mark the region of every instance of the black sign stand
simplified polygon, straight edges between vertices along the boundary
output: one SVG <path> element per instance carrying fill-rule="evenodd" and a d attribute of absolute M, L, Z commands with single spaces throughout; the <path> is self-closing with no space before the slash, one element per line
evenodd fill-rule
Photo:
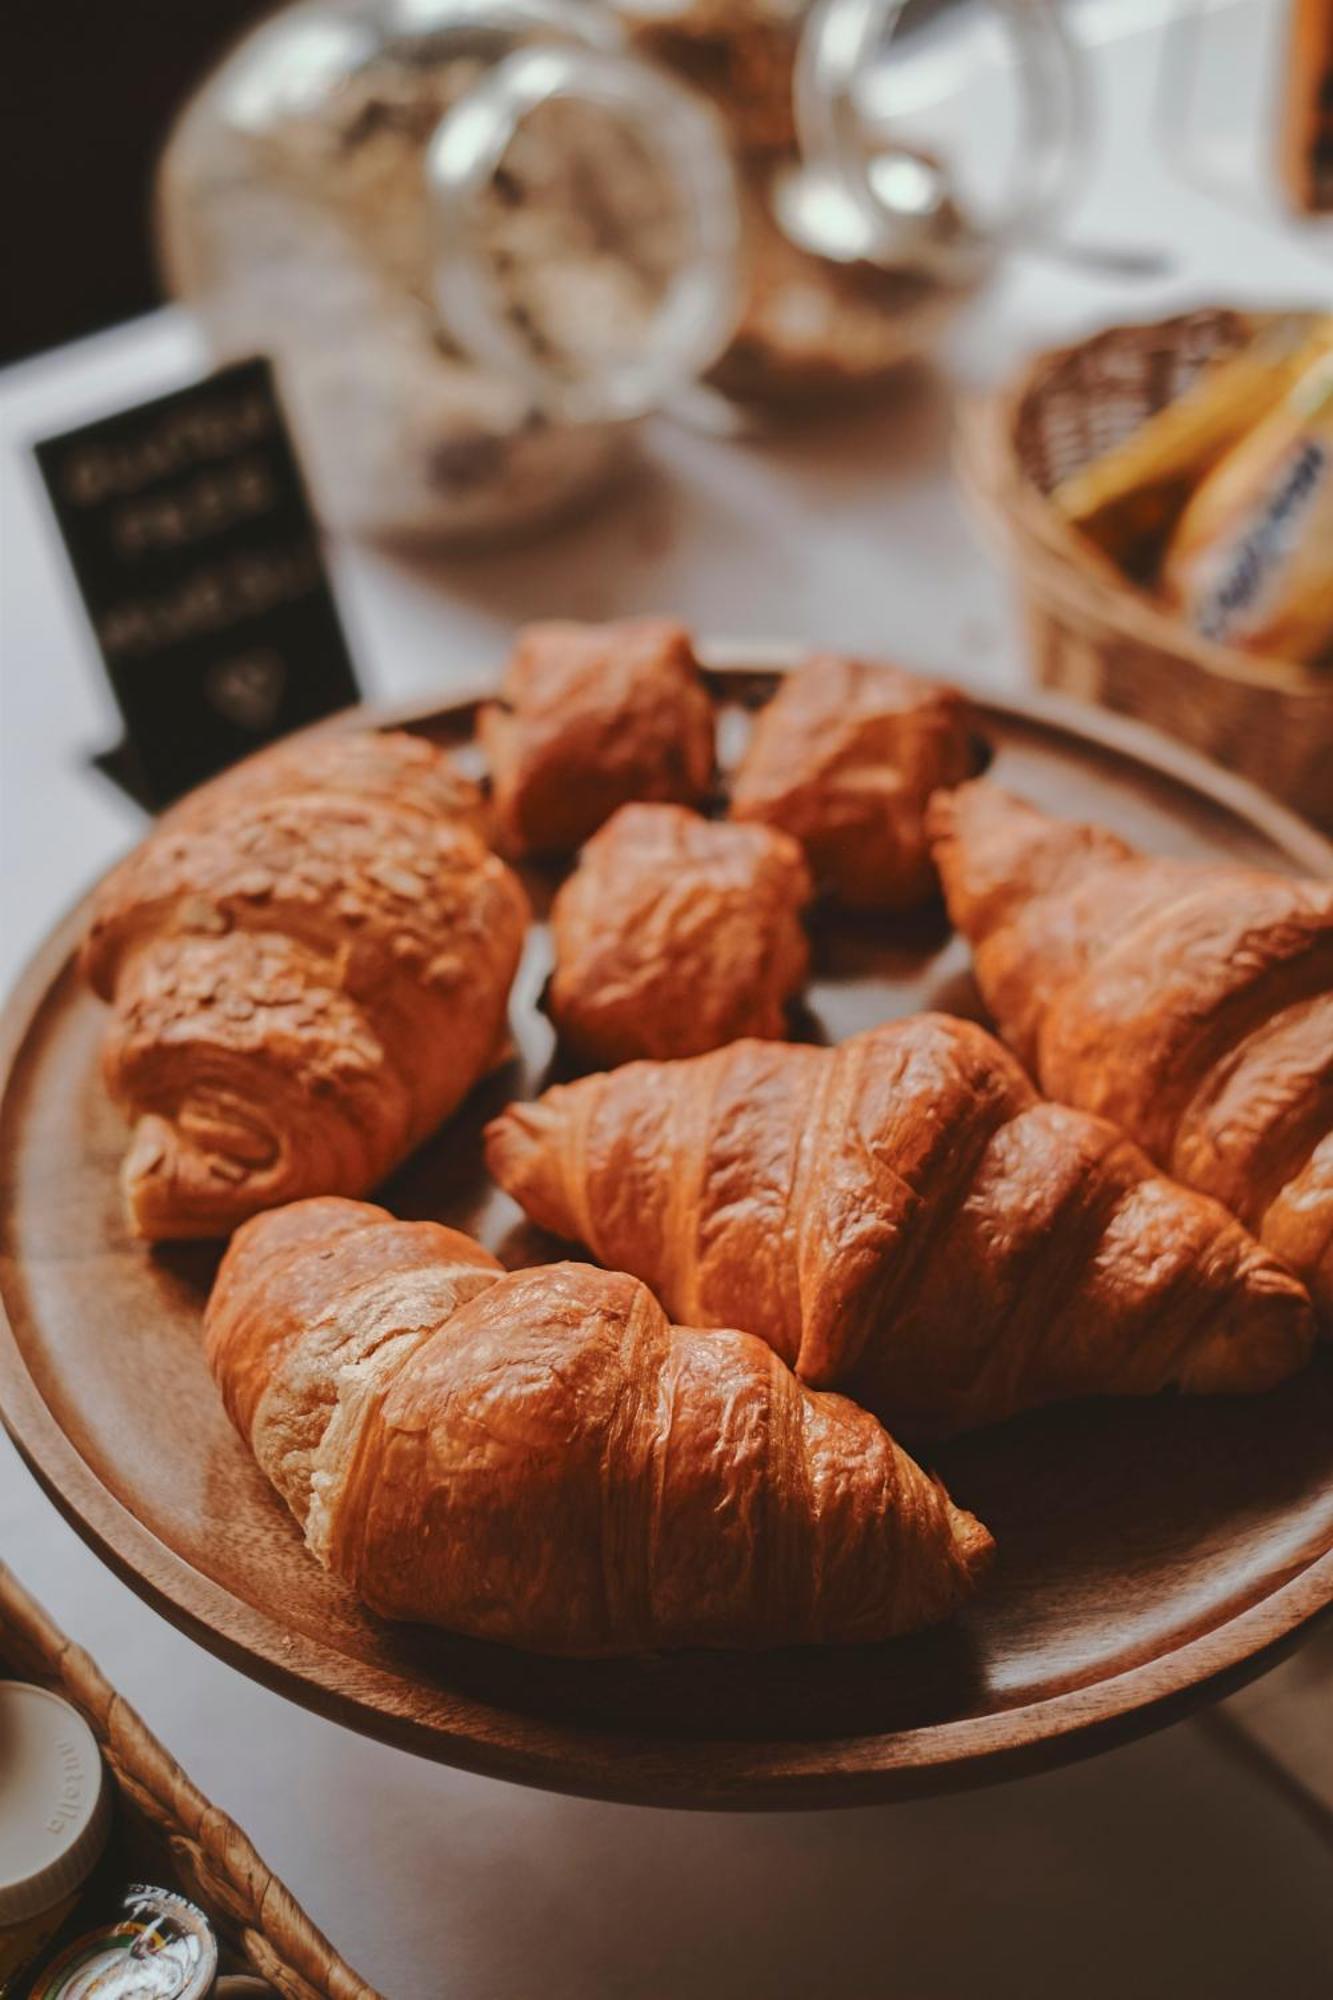
<path fill-rule="evenodd" d="M 351 658 L 320 550 L 319 537 L 267 360 L 231 365 L 196 385 L 35 446 L 36 455 L 126 730 L 125 741 L 94 761 L 133 797 L 154 810 L 261 745 L 360 699 Z"/>

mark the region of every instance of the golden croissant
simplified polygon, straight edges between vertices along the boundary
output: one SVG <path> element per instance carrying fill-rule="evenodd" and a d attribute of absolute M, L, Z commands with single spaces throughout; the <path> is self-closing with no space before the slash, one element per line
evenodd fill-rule
<path fill-rule="evenodd" d="M 976 782 L 933 802 L 930 821 L 951 915 L 972 943 L 978 985 L 1003 1035 L 1050 1096 L 1112 1119 L 1175 1177 L 1224 1203 L 1305 1280 L 1323 1316 L 1333 1317 L 1333 883 L 1297 880 L 1256 868 L 1146 857 L 1105 829 L 1054 820 L 990 783 Z"/>
<path fill-rule="evenodd" d="M 552 903 L 551 928 L 555 959 L 546 1005 L 565 1045 L 585 1064 L 608 1065 L 642 1056 L 662 1058 L 696 1054 L 747 1034 L 779 1038 L 785 1033 L 785 1005 L 805 981 L 809 954 L 800 914 L 812 891 L 799 846 L 787 836 L 767 827 L 707 819 L 670 803 L 624 805 L 590 840 Z"/>
<path fill-rule="evenodd" d="M 1275 1385 L 1307 1359 L 1313 1333 L 1307 1293 L 1220 1205 L 1157 1175 L 1146 1157 L 1109 1123 L 1039 1098 L 1014 1058 L 975 1023 L 924 1014 L 865 1032 L 832 1049 L 743 1041 L 685 1062 L 634 1064 L 547 1091 L 536 1103 L 511 1105 L 486 1131 L 491 1172 L 537 1223 L 648 1282 L 672 1316 L 700 1326 L 746 1322 L 813 1386 L 842 1388 L 904 1435 L 942 1435 L 1064 1398 L 1093 1394 L 1255 1391 Z"/>
<path fill-rule="evenodd" d="M 684 1647 L 875 1641 L 947 1617 L 968 1594 L 991 1552 L 991 1539 L 867 1414 L 842 1397 L 807 1391 L 762 1342 L 747 1334 L 673 1328 L 646 1288 L 631 1277 L 570 1263 L 508 1274 L 470 1239 L 434 1223 L 401 1223 L 369 1204 L 323 1198 L 257 1217 L 236 1233 L 206 1311 L 207 1357 L 238 1429 L 304 1529 L 308 1547 L 377 1612 L 543 1652 L 590 1656 Z"/>
<path fill-rule="evenodd" d="M 254 1211 L 309 1194 L 368 1190 L 447 1116 L 496 1059 L 505 1039 L 508 992 L 522 947 L 528 911 L 522 888 L 474 831 L 480 800 L 442 751 L 409 736 L 356 733 L 260 757 L 176 807 L 99 889 L 80 961 L 89 983 L 115 1009 L 103 1052 L 107 1086 L 136 1124 L 123 1175 L 133 1227 L 147 1239 L 223 1234 Z"/>

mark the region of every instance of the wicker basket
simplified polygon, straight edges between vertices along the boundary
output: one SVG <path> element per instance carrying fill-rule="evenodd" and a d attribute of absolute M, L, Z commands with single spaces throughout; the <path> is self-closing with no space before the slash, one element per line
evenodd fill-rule
<path fill-rule="evenodd" d="M 1190 384 L 1207 361 L 1239 347 L 1257 323 L 1256 317 L 1221 309 L 1192 312 L 1150 325 L 1117 327 L 1072 347 L 1040 355 L 1007 387 L 971 406 L 959 432 L 959 470 L 987 531 L 1017 569 L 1035 674 L 1039 681 L 1155 724 L 1258 783 L 1326 828 L 1333 828 L 1333 669 L 1258 659 L 1196 636 L 1132 584 L 1055 510 L 1047 496 L 1061 480 L 1118 442 Z"/>
<path fill-rule="evenodd" d="M 289 2000 L 382 2000 L 379 1995 L 344 1963 L 234 1823 L 204 1797 L 101 1674 L 89 1656 L 66 1638 L 0 1563 L 0 1670 L 51 1687 L 79 1709 L 95 1734 L 117 1791 L 121 1815 L 116 1839 L 124 1839 L 133 1869 L 181 1890 L 207 1912 L 222 1940 L 258 1975 Z"/>

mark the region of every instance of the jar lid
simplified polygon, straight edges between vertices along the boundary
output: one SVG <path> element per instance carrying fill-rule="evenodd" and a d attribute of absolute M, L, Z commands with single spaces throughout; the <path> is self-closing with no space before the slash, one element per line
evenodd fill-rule
<path fill-rule="evenodd" d="M 214 1993 L 218 1961 L 217 1943 L 208 1917 L 180 1893 L 151 1885 L 131 1884 L 126 1888 L 117 1908 L 95 1929 L 71 1943 L 59 1958 L 45 1966 L 31 1989 L 30 2000 L 87 2000 L 96 1993 L 108 2000 L 205 2000 Z"/>
<path fill-rule="evenodd" d="M 97 1741 L 81 1715 L 67 1701 L 39 1686 L 0 1680 L 0 1926 L 13 1925 L 45 1912 L 81 1885 L 98 1861 L 109 1834 L 111 1812 L 110 1789 Z"/>

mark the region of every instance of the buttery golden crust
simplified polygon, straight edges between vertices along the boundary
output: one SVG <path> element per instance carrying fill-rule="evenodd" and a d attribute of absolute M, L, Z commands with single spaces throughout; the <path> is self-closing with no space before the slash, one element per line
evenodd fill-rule
<path fill-rule="evenodd" d="M 746 1041 L 682 1063 L 637 1063 L 549 1091 L 535 1103 L 511 1105 L 486 1131 L 490 1171 L 536 1222 L 649 1283 L 672 1315 L 701 1326 L 745 1321 L 811 1384 L 844 1389 L 906 1435 L 941 1435 L 1079 1394 L 1147 1394 L 1171 1385 L 1206 1393 L 1269 1388 L 1304 1363 L 1313 1338 L 1305 1290 L 1216 1203 L 1157 1175 L 1144 1155 L 1106 1122 L 1040 1100 L 1013 1058 L 975 1023 L 926 1014 L 873 1029 L 831 1050 Z"/>
<path fill-rule="evenodd" d="M 493 803 L 500 845 L 512 855 L 568 853 L 577 848 L 621 805 L 634 800 L 697 803 L 710 787 L 714 753 L 714 716 L 685 628 L 669 619 L 645 618 L 600 625 L 555 622 L 525 627 L 508 662 L 499 701 L 482 709 L 477 727 L 491 767 Z"/>
<path fill-rule="evenodd" d="M 489 809 L 484 794 L 445 751 L 426 738 L 401 730 L 332 729 L 294 744 L 284 739 L 195 790 L 158 820 L 158 827 L 183 820 L 195 824 L 214 813 L 230 814 L 241 800 L 303 792 L 378 801 L 468 826 L 485 841 L 489 834 Z"/>
<path fill-rule="evenodd" d="M 261 1216 L 236 1233 L 206 1313 L 206 1352 L 234 1420 L 305 1530 L 312 1550 L 377 1612 L 541 1651 L 591 1656 L 680 1647 L 876 1641 L 950 1615 L 974 1585 L 991 1554 L 991 1538 L 855 1404 L 804 1389 L 763 1343 L 744 1333 L 673 1328 L 645 1288 L 627 1275 L 566 1264 L 507 1275 L 469 1239 L 432 1224 L 401 1224 L 366 1204 L 320 1200 Z"/>
<path fill-rule="evenodd" d="M 978 984 L 1002 1032 L 1051 1096 L 1110 1118 L 1171 1174 L 1223 1202 L 1304 1279 L 1325 1318 L 1333 1319 L 1333 884 L 1299 881 L 1249 867 L 1197 864 L 1144 857 L 1103 829 L 1055 821 L 989 783 L 975 782 L 933 802 L 930 824 L 951 914 L 972 944 Z"/>
<path fill-rule="evenodd" d="M 924 807 L 935 788 L 959 783 L 974 768 L 973 727 L 966 702 L 956 690 L 922 680 L 893 667 L 821 653 L 787 678 L 759 717 L 732 786 L 732 817 L 780 827 L 801 842 L 816 878 L 847 906 L 905 911 L 929 899 L 937 885 L 924 830 Z"/>
<path fill-rule="evenodd" d="M 115 1011 L 103 1052 L 107 1087 L 137 1123 L 124 1173 L 137 1233 L 153 1239 L 223 1233 L 254 1211 L 315 1192 L 358 1193 L 370 1187 L 450 1113 L 495 1059 L 527 919 L 526 900 L 514 877 L 466 825 L 433 808 L 432 797 L 452 799 L 452 781 L 413 747 L 403 769 L 405 802 L 378 785 L 362 798 L 347 780 L 286 788 L 248 767 L 171 813 L 100 889 L 81 957 L 85 977 Z M 384 750 L 362 746 L 360 769 L 384 770 Z M 344 775 L 358 758 L 349 745 L 339 752 Z"/>
<path fill-rule="evenodd" d="M 768 828 L 705 820 L 684 807 L 633 803 L 619 809 L 584 848 L 577 867 L 554 898 L 551 921 L 556 960 L 546 1003 L 563 1041 L 581 1062 L 608 1066 L 641 1056 L 665 1058 L 698 1054 L 744 1035 L 781 1039 L 786 1030 L 785 1005 L 805 982 L 809 953 L 800 917 L 812 887 L 797 843 Z"/>
<path fill-rule="evenodd" d="M 219 1270 L 205 1318 L 206 1355 L 233 1423 L 245 1438 L 267 1476 L 303 1525 L 310 1511 L 313 1462 L 338 1402 L 344 1370 L 368 1372 L 432 1335 L 456 1307 L 495 1281 L 503 1269 L 489 1253 L 465 1235 L 431 1222 L 403 1222 L 371 1204 L 325 1196 L 268 1212 L 237 1231 Z"/>

